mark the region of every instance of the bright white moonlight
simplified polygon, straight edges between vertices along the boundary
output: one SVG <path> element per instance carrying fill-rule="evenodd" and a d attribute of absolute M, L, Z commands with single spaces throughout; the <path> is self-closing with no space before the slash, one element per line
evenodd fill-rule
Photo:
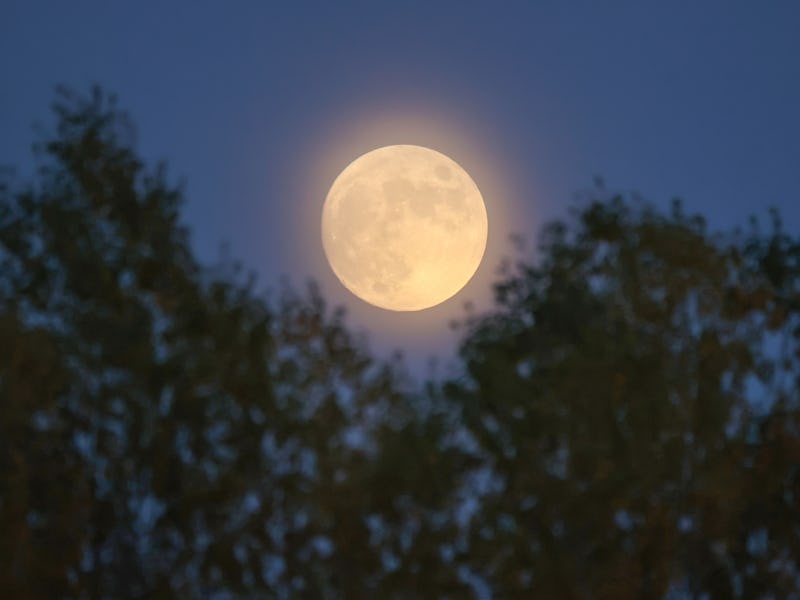
<path fill-rule="evenodd" d="M 322 217 L 322 241 L 327 258 L 338 279 L 353 293 L 370 304 L 394 311 L 414 311 L 432 307 L 455 295 L 471 278 L 480 264 L 486 245 L 488 228 L 487 213 L 481 193 L 471 178 L 455 161 L 434 150 L 414 145 L 395 145 L 376 149 L 356 159 L 336 178 L 325 200 Z"/>

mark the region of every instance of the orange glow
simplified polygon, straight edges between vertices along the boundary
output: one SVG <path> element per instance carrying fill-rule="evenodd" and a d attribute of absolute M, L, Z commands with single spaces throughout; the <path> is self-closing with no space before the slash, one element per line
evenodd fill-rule
<path fill-rule="evenodd" d="M 529 222 L 535 215 L 521 211 L 522 196 L 514 185 L 514 165 L 504 154 L 505 149 L 493 133 L 476 124 L 474 119 L 454 117 L 453 110 L 437 112 L 429 106 L 424 111 L 405 105 L 397 110 L 391 103 L 384 110 L 358 114 L 355 106 L 352 116 L 340 115 L 328 127 L 317 130 L 308 155 L 304 156 L 296 174 L 290 174 L 297 186 L 294 196 L 300 203 L 292 206 L 295 245 L 291 250 L 293 255 L 306 257 L 308 273 L 321 284 L 326 297 L 335 305 L 343 305 L 348 309 L 351 324 L 370 331 L 378 341 L 395 346 L 413 346 L 424 339 L 431 340 L 447 331 L 449 322 L 465 317 L 464 306 L 467 302 L 478 310 L 488 307 L 492 299 L 492 287 L 501 261 L 512 253 L 509 235 L 520 230 L 520 219 L 528 222 L 523 226 L 527 231 L 537 224 Z M 489 225 L 487 245 L 481 266 L 459 295 L 460 302 L 447 302 L 421 312 L 389 312 L 358 301 L 339 284 L 327 263 L 319 234 L 319 216 L 328 191 L 338 175 L 353 159 L 379 147 L 400 144 L 418 145 L 433 148 L 451 158 L 467 171 L 481 192 L 485 203 Z M 523 197 L 535 199 L 535 193 L 529 189 Z M 424 348 L 432 351 L 436 341 Z"/>

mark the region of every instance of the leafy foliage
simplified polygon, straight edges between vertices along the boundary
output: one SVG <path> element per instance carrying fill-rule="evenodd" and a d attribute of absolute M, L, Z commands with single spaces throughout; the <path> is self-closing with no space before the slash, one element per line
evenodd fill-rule
<path fill-rule="evenodd" d="M 463 377 L 418 388 L 399 364 L 377 361 L 312 285 L 304 294 L 285 287 L 272 296 L 260 295 L 234 264 L 208 268 L 196 262 L 179 215 L 183 192 L 169 181 L 163 164 L 148 168 L 134 152 L 130 122 L 111 98 L 96 90 L 88 98 L 61 91 L 56 103 L 57 129 L 40 147 L 40 170 L 27 188 L 7 179 L 0 188 L 0 596 L 14 598 L 442 597 L 651 598 L 676 596 L 720 598 L 798 598 L 800 543 L 800 242 L 783 232 L 776 215 L 771 229 L 711 235 L 700 217 L 686 215 L 677 204 L 669 215 L 621 198 L 588 203 L 568 221 L 547 227 L 534 260 L 522 260 L 499 278 L 495 309 L 464 321 Z"/>
<path fill-rule="evenodd" d="M 181 191 L 168 183 L 163 166 L 148 170 L 132 151 L 126 118 L 99 90 L 87 99 L 63 93 L 55 107 L 60 120 L 54 139 L 46 143 L 37 187 L 15 192 L 5 186 L 0 217 L 1 305 L 0 397 L 3 404 L 0 438 L 0 517 L 5 532 L 0 560 L 0 587 L 15 597 L 199 597 L 258 594 L 267 588 L 279 596 L 323 596 L 335 590 L 352 597 L 403 583 L 399 566 L 420 570 L 444 585 L 454 585 L 449 573 L 410 551 L 433 555 L 441 522 L 432 517 L 446 506 L 446 495 L 430 494 L 426 479 L 433 471 L 408 468 L 418 464 L 447 465 L 447 453 L 436 448 L 435 421 L 417 422 L 397 368 L 374 361 L 344 327 L 341 313 L 329 311 L 313 287 L 304 297 L 287 289 L 275 303 L 267 303 L 228 265 L 218 270 L 201 268 L 191 254 L 187 233 L 177 222 Z M 434 474 L 445 490 L 457 470 Z M 404 474 L 398 490 L 394 469 Z M 389 555 L 395 567 L 383 568 Z"/>
<path fill-rule="evenodd" d="M 448 393 L 461 404 L 465 426 L 476 439 L 498 485 L 484 497 L 481 518 L 473 520 L 469 559 L 497 589 L 514 596 L 532 588 L 548 598 L 639 598 L 681 593 L 694 597 L 759 597 L 769 592 L 788 598 L 800 588 L 797 547 L 800 538 L 798 394 L 799 292 L 798 261 L 800 246 L 776 229 L 770 236 L 734 234 L 727 239 L 709 236 L 702 218 L 686 216 L 677 203 L 669 216 L 616 198 L 591 204 L 577 214 L 573 224 L 554 223 L 544 233 L 538 265 L 522 263 L 497 286 L 498 310 L 476 321 L 462 351 L 469 376 L 466 382 L 449 384 Z M 775 336 L 782 340 L 776 354 Z"/>

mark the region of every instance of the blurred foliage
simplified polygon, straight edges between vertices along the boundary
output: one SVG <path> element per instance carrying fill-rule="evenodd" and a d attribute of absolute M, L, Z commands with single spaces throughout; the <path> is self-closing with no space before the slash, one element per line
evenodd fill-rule
<path fill-rule="evenodd" d="M 469 377 L 447 385 L 446 394 L 461 405 L 465 426 L 475 437 L 496 485 L 483 496 L 481 517 L 472 521 L 467 560 L 507 596 L 523 596 L 528 589 L 553 598 L 761 598 L 800 597 L 800 413 L 798 409 L 800 314 L 800 244 L 782 233 L 778 220 L 767 236 L 754 227 L 748 234 L 709 235 L 702 218 L 685 215 L 677 202 L 669 215 L 616 197 L 587 205 L 570 224 L 556 223 L 545 229 L 537 263 L 511 266 L 497 288 L 497 310 L 474 321 L 461 353 Z"/>
<path fill-rule="evenodd" d="M 418 386 L 398 363 L 376 360 L 313 286 L 301 294 L 285 286 L 272 295 L 260 294 L 236 264 L 199 265 L 179 218 L 182 190 L 170 182 L 164 165 L 146 166 L 133 150 L 133 127 L 112 98 L 97 90 L 85 97 L 61 90 L 55 104 L 57 128 L 39 147 L 36 178 L 25 186 L 8 177 L 0 183 L 0 597 L 9 598 L 707 598 L 800 598 L 800 242 L 784 232 L 775 214 L 766 233 L 754 222 L 745 230 L 712 235 L 700 217 L 685 214 L 677 202 L 669 213 L 597 190 L 568 220 L 546 226 L 536 255 L 510 263 L 498 279 L 495 308 L 462 321 L 461 377 Z"/>

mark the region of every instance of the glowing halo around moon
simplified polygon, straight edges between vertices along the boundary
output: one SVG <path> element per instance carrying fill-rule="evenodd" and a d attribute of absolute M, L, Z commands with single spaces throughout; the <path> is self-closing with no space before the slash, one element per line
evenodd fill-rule
<path fill-rule="evenodd" d="M 485 205 L 478 187 L 462 167 L 445 155 L 425 147 L 410 145 L 394 145 L 376 149 L 361 156 L 348 165 L 335 180 L 327 195 L 322 211 L 322 240 L 325 253 L 332 270 L 345 287 L 361 299 L 375 306 L 394 311 L 417 311 L 440 304 L 460 291 L 477 270 L 486 248 L 488 223 Z"/>

